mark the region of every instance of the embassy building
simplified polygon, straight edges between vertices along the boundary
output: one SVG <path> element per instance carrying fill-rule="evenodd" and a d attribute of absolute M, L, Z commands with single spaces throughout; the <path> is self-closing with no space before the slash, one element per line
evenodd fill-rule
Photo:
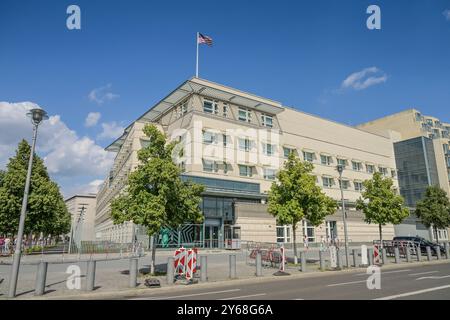
<path fill-rule="evenodd" d="M 339 174 L 336 168 L 338 164 L 345 165 L 342 182 L 347 212 L 348 238 L 351 243 L 368 242 L 378 238 L 378 226 L 363 222 L 363 213 L 355 210 L 355 203 L 361 194 L 363 181 L 371 178 L 375 171 L 392 178 L 398 191 L 397 171 L 392 138 L 331 121 L 284 106 L 279 102 L 264 98 L 203 79 L 194 77 L 184 82 L 126 128 L 122 136 L 108 146 L 105 150 L 116 153 L 114 164 L 98 194 L 95 224 L 96 239 L 117 242 L 130 242 L 135 238 L 148 244 L 143 227 L 129 223 L 114 225 L 110 216 L 110 203 L 124 187 L 129 173 L 138 166 L 137 151 L 149 143 L 142 131 L 146 124 L 154 124 L 172 140 L 178 140 L 181 154 L 176 160 L 182 171 L 182 179 L 193 181 L 204 185 L 206 189 L 202 197 L 201 208 L 205 219 L 201 225 L 186 224 L 175 230 L 163 229 L 157 239 L 158 246 L 169 247 L 195 245 L 200 247 L 229 248 L 241 242 L 292 243 L 293 239 L 291 226 L 277 224 L 276 219 L 268 213 L 267 197 L 271 185 L 275 180 L 276 174 L 291 152 L 303 159 L 313 163 L 316 182 L 326 194 L 340 202 L 341 198 Z M 298 225 L 296 237 L 300 243 L 305 235 L 311 243 L 344 239 L 342 212 L 340 207 L 335 214 L 328 216 L 322 226 L 314 227 L 307 220 Z M 386 225 L 383 229 L 384 238 L 388 239 L 394 237 L 394 226 Z"/>

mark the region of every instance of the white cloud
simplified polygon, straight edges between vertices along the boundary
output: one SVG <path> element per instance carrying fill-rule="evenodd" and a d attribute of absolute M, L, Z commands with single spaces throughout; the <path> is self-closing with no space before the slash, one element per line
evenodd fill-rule
<path fill-rule="evenodd" d="M 371 86 L 386 82 L 387 80 L 387 75 L 376 67 L 369 67 L 371 68 L 366 68 L 362 70 L 351 74 L 343 81 L 341 85 L 341 89 L 348 89 L 350 88 L 356 90 L 362 90 L 367 88 Z"/>
<path fill-rule="evenodd" d="M 112 86 L 113 85 L 109 84 L 105 86 L 104 86 L 94 89 L 89 93 L 88 97 L 90 101 L 95 102 L 100 105 L 104 103 L 105 102 L 113 100 L 119 97 L 119 95 L 111 92 L 111 88 Z"/>
<path fill-rule="evenodd" d="M 120 137 L 123 133 L 125 128 L 119 125 L 115 122 L 110 122 L 112 123 L 102 123 L 101 125 L 103 130 L 102 131 L 97 137 L 97 139 L 102 140 L 108 140 L 106 139 L 114 140 Z"/>
<path fill-rule="evenodd" d="M 71 185 L 64 193 L 64 197 L 67 198 L 77 194 L 97 194 L 101 186 L 104 182 L 104 180 L 97 179 L 88 183 Z"/>
<path fill-rule="evenodd" d="M 90 127 L 95 126 L 98 122 L 101 116 L 102 115 L 98 112 L 90 112 L 86 118 L 85 122 L 85 126 L 88 127 Z"/>
<path fill-rule="evenodd" d="M 443 14 L 446 19 L 446 20 L 450 21 L 450 9 L 446 9 L 444 12 L 443 10 Z"/>
<path fill-rule="evenodd" d="M 59 115 L 53 115 L 39 126 L 37 145 L 36 150 L 44 160 L 50 174 L 55 178 L 73 178 L 90 176 L 91 179 L 105 176 L 108 171 L 113 164 L 114 154 L 107 152 L 90 138 L 85 136 L 80 138 L 75 131 L 69 129 L 61 119 Z M 18 143 L 24 138 L 29 141 L 31 140 L 32 130 L 32 125 L 26 114 L 29 109 L 37 106 L 36 104 L 29 102 L 14 103 L 0 102 L 0 168 L 4 168 L 9 158 L 14 155 Z"/>

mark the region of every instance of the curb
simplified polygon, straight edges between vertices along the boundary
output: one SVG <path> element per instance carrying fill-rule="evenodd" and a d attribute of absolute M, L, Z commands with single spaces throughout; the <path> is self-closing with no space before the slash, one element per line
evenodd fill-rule
<path fill-rule="evenodd" d="M 127 289 L 120 289 L 115 291 L 82 293 L 75 295 L 45 296 L 32 296 L 20 298 L 19 296 L 16 300 L 81 300 L 120 299 L 138 298 L 143 296 L 148 297 L 162 293 L 173 292 L 184 292 L 192 289 L 211 288 L 227 285 L 231 286 L 237 284 L 241 285 L 262 282 L 287 281 L 294 279 L 322 277 L 340 273 L 365 272 L 368 269 L 361 267 L 335 271 L 331 270 L 323 271 L 313 271 L 302 273 L 301 272 L 282 277 L 271 275 L 259 277 L 245 278 L 230 279 L 211 282 L 200 283 L 193 285 L 180 286 L 174 285 L 170 285 L 158 288 L 147 288 L 143 286 L 139 288 Z M 391 263 L 381 266 L 382 270 L 400 269 L 406 266 L 424 266 L 450 263 L 448 259 L 420 262 L 404 262 L 397 264 Z M 0 300 L 3 300 L 0 296 Z"/>

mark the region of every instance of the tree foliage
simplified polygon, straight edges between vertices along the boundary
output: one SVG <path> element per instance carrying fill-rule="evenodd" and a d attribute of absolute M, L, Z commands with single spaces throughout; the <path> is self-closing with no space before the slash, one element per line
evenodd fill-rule
<path fill-rule="evenodd" d="M 199 205 L 204 187 L 193 183 L 182 181 L 180 177 L 181 171 L 172 159 L 172 152 L 177 142 L 167 143 L 165 135 L 153 125 L 146 125 L 143 131 L 149 139 L 149 145 L 138 151 L 139 164 L 136 170 L 130 173 L 125 190 L 121 195 L 112 201 L 111 208 L 111 215 L 115 225 L 129 220 L 146 227 L 149 235 L 157 234 L 164 226 L 175 227 L 187 222 L 198 223 L 202 222 L 203 218 Z"/>
<path fill-rule="evenodd" d="M 319 186 L 316 185 L 315 177 L 312 174 L 313 166 L 310 162 L 302 161 L 291 153 L 282 170 L 277 173 L 277 181 L 273 182 L 269 192 L 268 203 L 268 209 L 269 213 L 276 217 L 278 223 L 292 225 L 294 238 L 294 250 L 296 256 L 295 232 L 298 222 L 304 219 L 308 220 L 312 225 L 317 226 L 324 222 L 325 217 L 334 213 L 337 207 L 336 201 L 326 195 Z"/>
<path fill-rule="evenodd" d="M 429 186 L 426 191 L 423 199 L 416 203 L 416 208 L 415 213 L 417 217 L 421 219 L 422 223 L 428 228 L 433 227 L 436 234 L 436 239 L 438 239 L 437 234 L 437 230 L 446 228 L 450 226 L 450 203 L 449 198 L 446 192 L 438 186 Z"/>
<path fill-rule="evenodd" d="M 405 218 L 409 216 L 409 210 L 404 205 L 404 199 L 395 191 L 392 178 L 384 178 L 380 172 L 375 172 L 372 178 L 363 182 L 364 191 L 362 193 L 362 198 L 358 198 L 356 207 L 358 210 L 362 210 L 365 215 L 365 222 L 370 224 L 375 223 L 379 225 L 380 239 L 382 241 L 382 226 L 389 224 L 400 224 Z"/>
<path fill-rule="evenodd" d="M 42 232 L 46 235 L 58 235 L 69 232 L 70 227 L 70 215 L 66 207 L 58 186 L 55 182 L 51 181 L 43 162 L 41 158 L 35 154 L 33 160 L 32 171 L 25 224 L 25 234 Z M 0 175 L 0 233 L 9 234 L 17 234 L 23 196 L 31 146 L 23 139 L 19 144 L 14 157 L 10 159 L 7 165 L 7 170 Z"/>

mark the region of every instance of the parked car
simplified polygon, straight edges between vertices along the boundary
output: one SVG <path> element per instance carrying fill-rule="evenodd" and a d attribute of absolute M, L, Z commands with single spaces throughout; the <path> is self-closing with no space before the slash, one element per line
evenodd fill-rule
<path fill-rule="evenodd" d="M 399 236 L 393 238 L 393 241 L 409 241 L 413 242 L 416 246 L 420 246 L 421 252 L 426 255 L 426 248 L 428 245 L 431 249 L 431 251 L 432 255 L 436 255 L 436 247 L 439 246 L 442 255 L 445 254 L 445 250 L 444 246 L 435 242 L 430 241 L 424 238 L 416 236 Z"/>

